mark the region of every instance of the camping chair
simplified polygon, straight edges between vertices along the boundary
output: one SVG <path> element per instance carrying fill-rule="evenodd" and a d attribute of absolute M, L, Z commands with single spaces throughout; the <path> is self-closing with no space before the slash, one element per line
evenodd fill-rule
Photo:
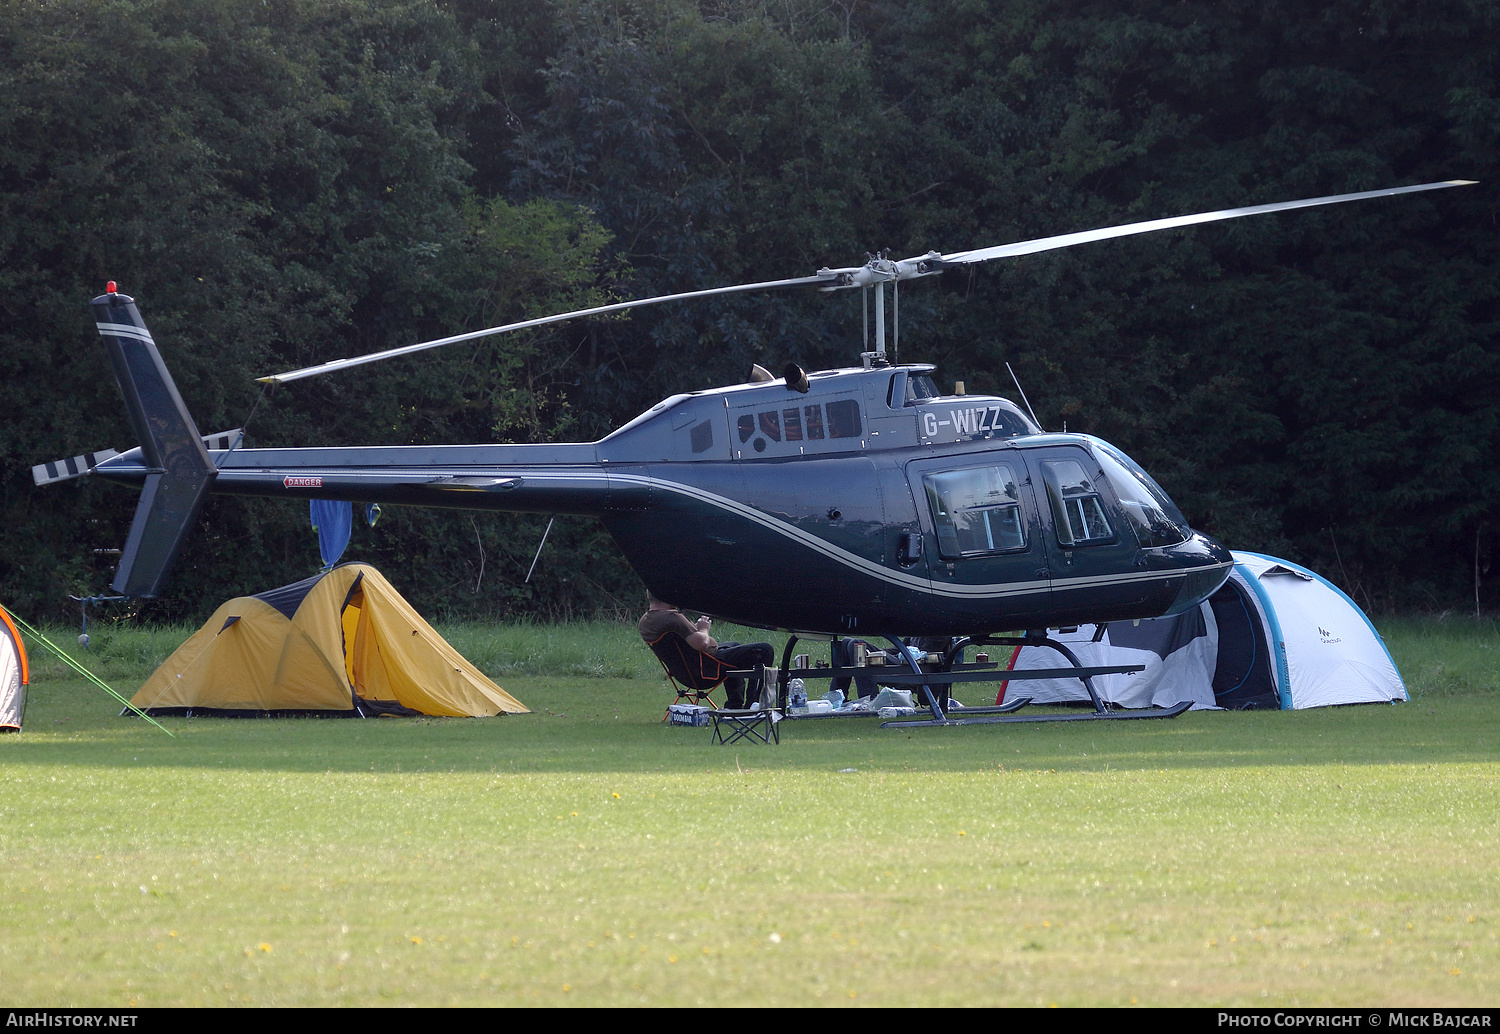
<path fill-rule="evenodd" d="M 647 643 L 662 665 L 666 676 L 677 692 L 675 704 L 686 700 L 690 703 L 716 707 L 709 694 L 735 669 L 716 658 L 691 647 L 681 635 L 670 631 Z"/>
<path fill-rule="evenodd" d="M 727 745 L 742 740 L 767 744 L 779 744 L 779 714 L 773 709 L 766 708 L 754 710 L 715 710 L 711 712 L 713 732 L 710 742 Z"/>

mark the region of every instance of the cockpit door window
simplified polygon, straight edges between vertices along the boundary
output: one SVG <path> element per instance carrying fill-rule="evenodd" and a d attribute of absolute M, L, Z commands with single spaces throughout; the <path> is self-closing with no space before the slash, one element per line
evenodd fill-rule
<path fill-rule="evenodd" d="M 1013 469 L 1008 464 L 927 474 L 923 481 L 934 523 L 940 554 L 948 560 L 1026 549 L 1027 544 L 1018 488 Z"/>
<path fill-rule="evenodd" d="M 1104 511 L 1099 492 L 1092 479 L 1086 475 L 1081 464 L 1073 460 L 1045 460 L 1041 464 L 1046 491 L 1053 516 L 1056 535 L 1060 544 L 1069 547 L 1112 542 L 1115 536 Z"/>

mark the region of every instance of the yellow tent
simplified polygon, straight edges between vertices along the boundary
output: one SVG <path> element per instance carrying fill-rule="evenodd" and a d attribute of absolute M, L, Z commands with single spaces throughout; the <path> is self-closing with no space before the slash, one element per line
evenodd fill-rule
<path fill-rule="evenodd" d="M 483 675 L 432 628 L 373 566 L 349 563 L 312 578 L 223 604 L 203 627 L 178 648 L 138 691 L 131 703 L 151 714 L 266 714 L 491 716 L 503 713 L 529 713 L 527 708 Z"/>

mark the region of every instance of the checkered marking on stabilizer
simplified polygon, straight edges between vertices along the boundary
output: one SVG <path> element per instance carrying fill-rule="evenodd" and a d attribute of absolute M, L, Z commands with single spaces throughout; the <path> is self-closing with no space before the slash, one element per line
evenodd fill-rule
<path fill-rule="evenodd" d="M 41 485 L 82 476 L 91 472 L 100 463 L 120 454 L 117 450 L 107 449 L 33 466 L 32 470 L 35 484 Z"/>
<path fill-rule="evenodd" d="M 117 450 L 108 449 L 32 466 L 33 478 L 37 486 L 78 477 L 91 473 L 99 464 L 121 454 Z M 238 447 L 243 437 L 243 428 L 234 429 L 202 436 L 204 447 L 210 451 L 227 451 Z"/>

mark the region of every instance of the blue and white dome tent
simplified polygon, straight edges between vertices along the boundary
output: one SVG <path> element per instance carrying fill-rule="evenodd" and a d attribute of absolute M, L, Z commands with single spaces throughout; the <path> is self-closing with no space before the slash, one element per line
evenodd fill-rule
<path fill-rule="evenodd" d="M 1191 699 L 1196 708 L 1289 709 L 1408 700 L 1404 684 L 1382 639 L 1362 610 L 1343 592 L 1319 575 L 1292 562 L 1255 553 L 1235 552 L 1233 572 L 1222 588 L 1198 608 L 1173 617 L 1110 623 L 1097 643 L 1095 626 L 1055 634 L 1089 666 L 1144 664 L 1146 669 L 1136 674 L 1095 677 L 1095 687 L 1106 701 L 1120 707 L 1163 707 Z M 1059 703 L 1087 699 L 1076 680 L 1028 681 L 1026 691 L 1039 703 Z M 1065 667 L 1061 655 L 1047 648 L 1025 647 L 1009 660 L 1011 668 Z"/>

